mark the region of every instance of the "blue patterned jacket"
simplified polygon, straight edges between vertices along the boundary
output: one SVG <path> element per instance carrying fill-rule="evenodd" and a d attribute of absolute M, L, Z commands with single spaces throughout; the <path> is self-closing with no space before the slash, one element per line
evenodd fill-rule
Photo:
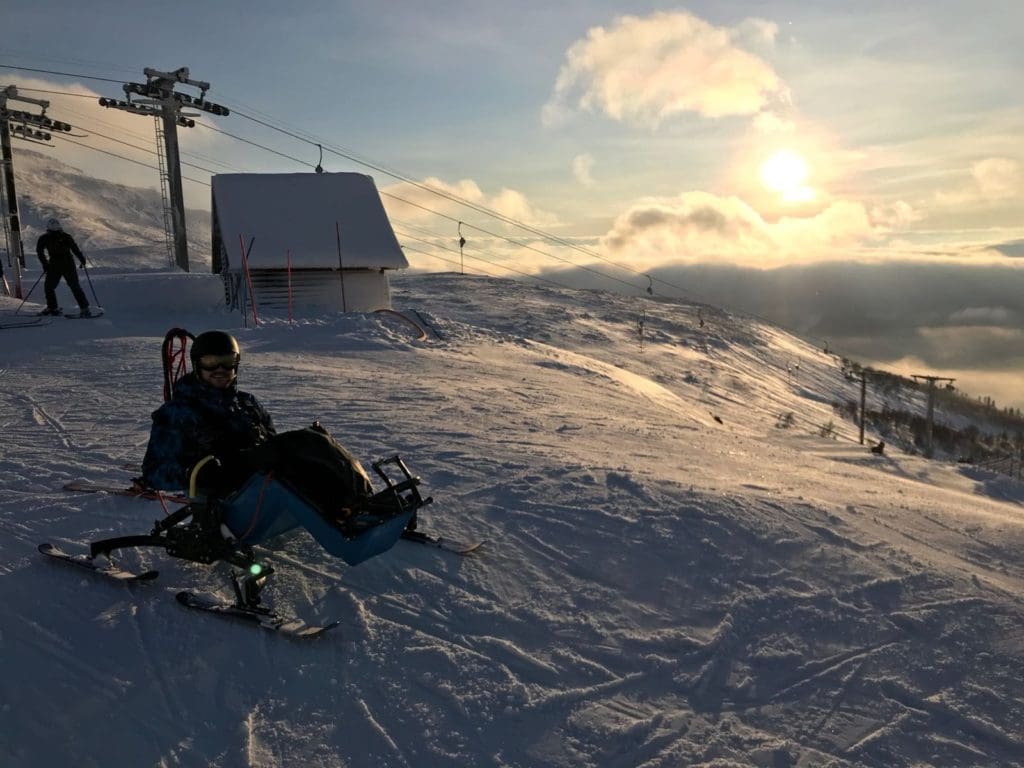
<path fill-rule="evenodd" d="M 220 390 L 202 383 L 194 372 L 183 377 L 175 384 L 173 397 L 152 414 L 153 422 L 150 437 L 142 467 L 142 481 L 149 487 L 169 490 L 187 488 L 191 468 L 202 458 L 211 454 L 221 457 L 232 455 L 260 444 L 276 433 L 271 416 L 253 395 L 239 391 L 234 383 L 226 389 Z"/>

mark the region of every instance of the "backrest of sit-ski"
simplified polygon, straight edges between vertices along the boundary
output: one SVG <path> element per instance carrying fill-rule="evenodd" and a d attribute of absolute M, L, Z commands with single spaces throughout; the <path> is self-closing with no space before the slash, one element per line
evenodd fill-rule
<path fill-rule="evenodd" d="M 174 327 L 166 333 L 161 349 L 161 353 L 163 373 L 163 397 L 165 402 L 172 398 L 175 383 L 188 372 L 187 362 L 188 360 L 187 349 L 189 341 L 194 341 L 195 336 L 185 329 Z"/>

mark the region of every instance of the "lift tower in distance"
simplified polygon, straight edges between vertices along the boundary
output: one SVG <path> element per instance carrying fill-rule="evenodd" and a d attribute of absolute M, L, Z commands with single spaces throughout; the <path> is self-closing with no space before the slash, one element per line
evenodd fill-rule
<path fill-rule="evenodd" d="M 99 105 L 157 118 L 158 135 L 162 132 L 166 162 L 166 179 L 169 195 L 171 220 L 173 231 L 174 263 L 183 270 L 189 272 L 188 247 L 177 131 L 177 127 L 195 127 L 194 114 L 183 113 L 183 109 L 189 108 L 220 116 L 229 115 L 227 107 L 204 100 L 210 83 L 190 79 L 190 71 L 186 66 L 171 72 L 164 72 L 145 67 L 146 83 L 124 83 L 125 100 L 99 98 Z M 198 97 L 173 90 L 179 83 L 199 89 L 200 93 Z M 165 181 L 161 177 L 161 189 Z"/>
<path fill-rule="evenodd" d="M 0 90 L 0 152 L 3 186 L 0 190 L 0 201 L 4 201 L 6 209 L 3 213 L 3 228 L 15 275 L 14 297 L 24 298 L 22 290 L 22 273 L 26 265 L 21 233 L 20 217 L 15 182 L 13 151 L 11 141 L 12 137 L 50 146 L 52 132 L 71 132 L 72 126 L 66 123 L 53 120 L 45 115 L 50 101 L 35 99 L 20 95 L 16 86 L 10 85 Z M 39 114 L 8 108 L 9 101 L 25 102 L 42 108 Z M 0 276 L 4 272 L 0 264 Z"/>
<path fill-rule="evenodd" d="M 926 381 L 928 385 L 928 393 L 926 427 L 926 439 L 925 454 L 926 458 L 932 458 L 934 454 L 933 441 L 933 432 L 935 405 L 936 382 L 943 381 L 948 382 L 950 387 L 955 380 L 954 378 L 943 377 L 928 375 L 913 375 L 913 379 Z"/>

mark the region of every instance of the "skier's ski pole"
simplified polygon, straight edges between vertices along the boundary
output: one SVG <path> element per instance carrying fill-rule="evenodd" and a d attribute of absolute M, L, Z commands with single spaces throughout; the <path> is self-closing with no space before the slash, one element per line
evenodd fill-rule
<path fill-rule="evenodd" d="M 86 275 L 91 290 L 93 294 L 96 305 L 102 310 L 102 305 L 99 301 L 97 296 L 93 285 L 87 268 L 85 264 L 82 264 L 82 268 Z"/>
<path fill-rule="evenodd" d="M 21 303 L 16 310 L 14 314 L 18 314 L 20 310 L 37 286 L 40 281 L 45 275 L 45 269 L 37 279 L 23 299 Z"/>

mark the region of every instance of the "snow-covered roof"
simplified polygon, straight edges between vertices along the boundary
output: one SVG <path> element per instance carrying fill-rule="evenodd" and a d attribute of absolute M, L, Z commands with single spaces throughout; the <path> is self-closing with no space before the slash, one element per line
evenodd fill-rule
<path fill-rule="evenodd" d="M 284 267 L 290 250 L 293 267 L 337 267 L 339 263 L 338 233 L 340 233 L 341 261 L 344 268 L 405 268 L 408 263 L 397 241 L 372 178 L 360 173 L 287 173 L 283 174 L 219 174 L 212 177 L 212 194 L 216 223 L 233 267 L 240 263 L 240 234 L 246 246 L 255 237 L 249 256 L 250 268 Z"/>

